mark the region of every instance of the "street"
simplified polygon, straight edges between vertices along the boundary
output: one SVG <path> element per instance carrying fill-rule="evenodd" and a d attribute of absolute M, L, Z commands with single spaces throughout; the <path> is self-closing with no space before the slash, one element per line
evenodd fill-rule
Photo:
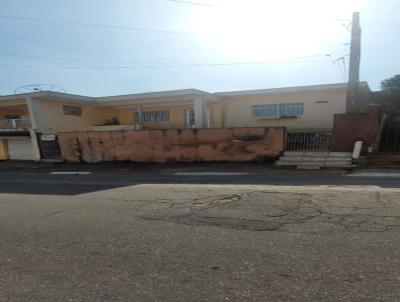
<path fill-rule="evenodd" d="M 393 172 L 392 176 L 364 173 L 349 175 L 347 171 L 316 171 L 276 170 L 262 163 L 242 164 L 223 163 L 154 165 L 125 163 L 92 165 L 24 165 L 0 163 L 0 301 L 241 301 L 353 301 L 400 301 L 400 174 Z"/>

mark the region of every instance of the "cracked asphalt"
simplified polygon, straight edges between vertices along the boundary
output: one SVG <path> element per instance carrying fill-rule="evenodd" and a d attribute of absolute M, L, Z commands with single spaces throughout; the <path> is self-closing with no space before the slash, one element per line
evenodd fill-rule
<path fill-rule="evenodd" d="M 347 172 L 335 171 L 288 171 L 272 170 L 263 165 L 217 164 L 193 165 L 156 165 L 72 166 L 68 165 L 20 168 L 0 165 L 0 301 L 257 301 L 400 301 L 400 179 L 346 177 Z M 175 176 L 177 171 L 234 171 L 248 173 L 244 175 Z M 92 171 L 91 175 L 49 175 L 51 171 Z"/>

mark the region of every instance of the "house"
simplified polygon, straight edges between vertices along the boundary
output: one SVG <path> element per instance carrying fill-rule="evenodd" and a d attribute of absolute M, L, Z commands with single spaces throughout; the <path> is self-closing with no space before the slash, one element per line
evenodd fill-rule
<path fill-rule="evenodd" d="M 213 93 L 192 89 L 134 94 L 96 98 L 63 93 L 43 91 L 5 96 L 0 96 L 0 160 L 9 159 L 27 160 L 56 159 L 60 157 L 56 136 L 58 132 L 160 129 L 208 128 L 255 127 L 285 127 L 291 131 L 317 130 L 332 131 L 334 114 L 346 113 L 346 100 L 347 84 L 322 85 L 243 91 Z M 370 102 L 369 98 L 371 94 L 367 83 L 363 82 L 361 88 L 366 102 Z"/>
<path fill-rule="evenodd" d="M 55 133 L 63 131 L 71 131 L 88 130 L 96 113 L 93 98 L 53 92 L 33 92 L 35 93 L 20 94 L 5 96 L 0 96 L 0 159 L 31 160 L 40 160 L 46 152 L 51 153 L 57 146 L 55 138 Z M 39 143 L 42 135 L 53 135 L 53 139 L 51 136 L 44 136 L 42 147 Z M 77 108 L 81 112 L 76 112 Z"/>

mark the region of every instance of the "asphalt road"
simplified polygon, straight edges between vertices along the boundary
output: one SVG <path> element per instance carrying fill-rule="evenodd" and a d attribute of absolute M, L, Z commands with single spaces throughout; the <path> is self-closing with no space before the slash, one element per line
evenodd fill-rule
<path fill-rule="evenodd" d="M 0 164 L 0 301 L 252 301 L 400 301 L 400 177 L 352 177 L 341 171 L 290 171 L 274 170 L 264 164 L 241 164 L 145 165 L 123 163 L 110 165 L 36 165 Z M 87 175 L 58 175 L 53 172 L 91 172 Z"/>

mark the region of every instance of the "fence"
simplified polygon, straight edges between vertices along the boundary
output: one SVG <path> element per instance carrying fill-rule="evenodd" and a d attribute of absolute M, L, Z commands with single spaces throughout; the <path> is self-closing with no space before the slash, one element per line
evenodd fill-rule
<path fill-rule="evenodd" d="M 332 137 L 331 132 L 288 132 L 286 138 L 286 151 L 329 151 L 331 145 L 331 141 Z"/>
<path fill-rule="evenodd" d="M 79 132 L 59 133 L 58 136 L 63 159 L 70 162 L 87 162 L 126 161 L 149 162 L 158 162 L 181 161 L 185 162 L 202 161 L 245 161 L 274 159 L 280 155 L 284 148 L 285 128 L 230 128 L 228 129 L 198 129 L 121 131 L 101 131 Z"/>

